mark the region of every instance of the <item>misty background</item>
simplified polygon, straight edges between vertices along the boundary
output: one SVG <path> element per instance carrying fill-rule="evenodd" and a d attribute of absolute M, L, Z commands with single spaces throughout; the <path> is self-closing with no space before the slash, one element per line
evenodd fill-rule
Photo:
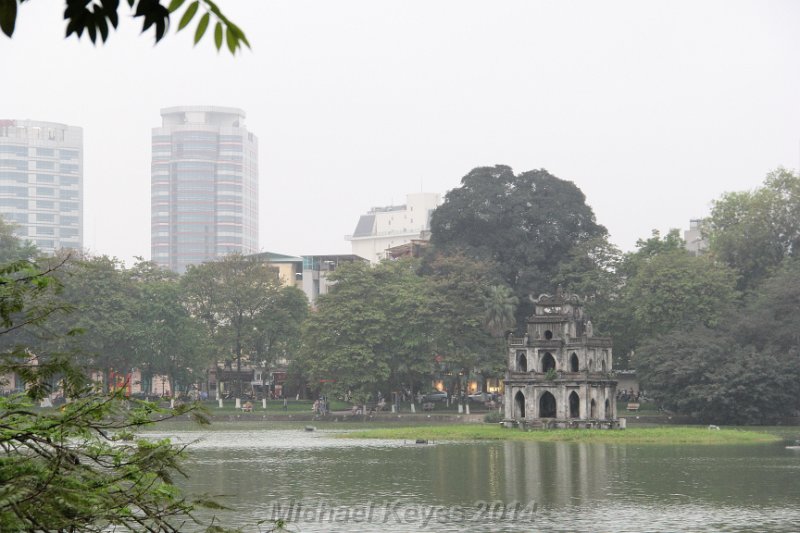
<path fill-rule="evenodd" d="M 150 257 L 150 129 L 160 124 L 159 108 L 183 105 L 235 106 L 247 111 L 247 128 L 260 138 L 260 249 L 289 254 L 350 253 L 343 235 L 352 233 L 359 216 L 373 206 L 404 203 L 406 192 L 447 192 L 474 166 L 508 164 L 518 172 L 539 167 L 578 184 L 614 243 L 628 250 L 652 229 L 688 228 L 689 219 L 706 216 L 711 201 L 725 191 L 755 188 L 772 168 L 800 166 L 800 32 L 800 3 L 788 1 L 625 2 L 477 1 L 219 1 L 223 11 L 244 30 L 253 47 L 236 57 L 215 51 L 209 35 L 192 49 L 193 25 L 154 46 L 152 34 L 139 35 L 140 23 L 125 15 L 105 45 L 93 46 L 88 39 L 64 39 L 63 0 L 31 0 L 20 7 L 14 39 L 1 38 L 0 118 L 56 121 L 84 128 L 84 244 L 91 252 L 123 258 Z"/>

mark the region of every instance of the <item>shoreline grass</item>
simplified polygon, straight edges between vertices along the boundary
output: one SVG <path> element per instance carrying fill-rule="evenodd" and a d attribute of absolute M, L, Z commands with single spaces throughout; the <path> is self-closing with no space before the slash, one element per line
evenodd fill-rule
<path fill-rule="evenodd" d="M 623 430 L 561 429 L 524 431 L 517 429 L 509 429 L 496 425 L 476 425 L 425 426 L 370 429 L 351 431 L 338 435 L 339 438 L 368 439 L 394 439 L 411 440 L 422 439 L 432 441 L 521 441 L 544 442 L 564 442 L 614 444 L 692 445 L 749 444 L 760 444 L 781 442 L 781 437 L 770 433 L 732 428 L 728 429 L 710 430 L 705 427 L 688 427 L 684 426 L 645 428 L 630 428 Z"/>

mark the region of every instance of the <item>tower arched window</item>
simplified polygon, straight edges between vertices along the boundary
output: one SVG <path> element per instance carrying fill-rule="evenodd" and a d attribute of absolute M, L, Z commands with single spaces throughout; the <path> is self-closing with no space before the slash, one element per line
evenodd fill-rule
<path fill-rule="evenodd" d="M 556 366 L 556 363 L 554 358 L 550 352 L 546 352 L 542 357 L 541 364 L 541 371 L 546 374 L 550 369 L 555 370 Z"/>

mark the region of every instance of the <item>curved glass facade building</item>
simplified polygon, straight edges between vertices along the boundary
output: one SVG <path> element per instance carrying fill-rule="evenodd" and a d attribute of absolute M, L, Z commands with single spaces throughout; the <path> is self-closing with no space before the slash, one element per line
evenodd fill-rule
<path fill-rule="evenodd" d="M 188 265 L 216 259 L 231 253 L 251 254 L 258 251 L 258 140 L 245 126 L 245 113 L 241 109 L 212 106 L 183 106 L 161 109 L 162 125 L 152 130 L 151 203 L 151 259 L 159 265 L 183 274 Z"/>

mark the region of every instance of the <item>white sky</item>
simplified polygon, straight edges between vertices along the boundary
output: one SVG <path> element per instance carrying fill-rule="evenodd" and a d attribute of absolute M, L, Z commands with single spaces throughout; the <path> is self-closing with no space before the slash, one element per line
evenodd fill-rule
<path fill-rule="evenodd" d="M 800 1 L 704 1 L 622 2 L 414 0 L 383 1 L 219 0 L 223 11 L 244 29 L 254 48 L 236 57 L 214 51 L 210 34 L 194 49 L 190 46 L 195 24 L 155 46 L 122 2 L 120 28 L 105 46 L 93 47 L 87 38 L 64 40 L 63 0 L 31 0 L 20 7 L 15 38 L 0 37 L 0 118 L 58 121 L 84 128 L 85 245 L 92 251 L 126 259 L 150 255 L 150 129 L 160 124 L 159 108 L 180 105 L 223 105 L 243 108 L 260 144 L 260 245 L 263 250 L 292 254 L 350 253 L 350 244 L 342 238 L 353 231 L 359 216 L 372 206 L 403 202 L 408 191 L 446 192 L 475 166 L 508 164 L 517 172 L 540 167 L 577 184 L 616 244 L 627 250 L 654 228 L 687 227 L 689 219 L 706 215 L 711 201 L 725 191 L 755 188 L 777 166 L 798 167 L 800 144 Z"/>

